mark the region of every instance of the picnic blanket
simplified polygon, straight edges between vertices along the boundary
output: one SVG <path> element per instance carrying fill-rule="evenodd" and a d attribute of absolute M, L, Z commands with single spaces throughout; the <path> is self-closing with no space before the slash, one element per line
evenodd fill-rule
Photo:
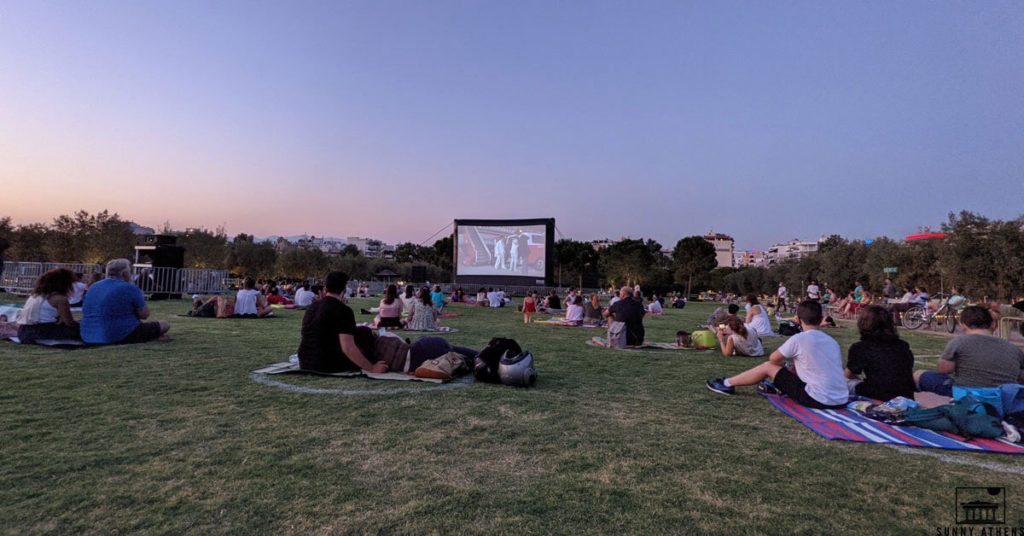
<path fill-rule="evenodd" d="M 593 324 L 578 324 L 573 321 L 568 321 L 563 318 L 553 317 L 547 320 L 536 320 L 532 323 L 569 327 L 599 328 L 603 326 Z"/>
<path fill-rule="evenodd" d="M 392 327 L 380 328 L 389 331 L 398 331 L 422 333 L 451 333 L 458 332 L 458 329 L 444 326 L 439 326 L 437 330 L 413 330 L 402 328 L 394 328 Z M 372 329 L 377 329 L 372 322 L 357 323 L 357 327 L 366 327 Z"/>
<path fill-rule="evenodd" d="M 830 410 L 811 409 L 797 403 L 789 397 L 769 394 L 762 394 L 778 409 L 825 438 L 831 440 L 891 444 L 942 449 L 1013 454 L 1024 454 L 1024 444 L 1017 444 L 997 439 L 985 439 L 981 438 L 969 439 L 950 433 L 940 432 L 909 426 L 895 426 L 871 419 L 857 412 L 848 409 Z"/>
<path fill-rule="evenodd" d="M 431 378 L 422 378 L 398 372 L 374 373 L 363 371 L 349 371 L 333 373 L 320 372 L 301 369 L 299 362 L 287 361 L 289 362 L 276 363 L 263 368 L 251 371 L 252 374 L 263 374 L 270 375 L 296 373 L 301 374 L 310 374 L 323 376 L 342 377 L 366 377 L 378 380 L 409 381 L 421 381 L 431 383 L 442 383 L 446 380 Z"/>
<path fill-rule="evenodd" d="M 46 346 L 62 347 L 73 346 L 86 346 L 87 344 L 81 340 L 77 339 L 37 339 L 35 344 Z M 10 337 L 6 340 L 20 344 L 20 341 L 18 337 Z"/>
<path fill-rule="evenodd" d="M 623 350 L 669 350 L 675 351 L 688 350 L 707 350 L 703 348 L 692 348 L 678 347 L 675 343 L 661 342 L 651 342 L 645 341 L 642 346 L 638 347 L 620 348 L 614 348 L 609 346 L 606 339 L 602 337 L 596 336 L 591 338 L 587 343 L 588 345 L 598 347 Z"/>

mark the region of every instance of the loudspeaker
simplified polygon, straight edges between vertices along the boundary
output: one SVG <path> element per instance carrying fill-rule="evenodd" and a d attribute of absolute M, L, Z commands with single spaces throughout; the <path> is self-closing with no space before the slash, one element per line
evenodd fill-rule
<path fill-rule="evenodd" d="M 136 245 L 153 246 L 174 246 L 177 242 L 177 236 L 173 235 L 158 235 L 154 234 L 152 235 L 146 234 L 148 235 L 137 235 L 136 241 Z"/>
<path fill-rule="evenodd" d="M 138 264 L 148 264 L 155 267 L 183 268 L 184 260 L 184 248 L 179 246 L 158 245 L 153 249 L 138 250 Z"/>
<path fill-rule="evenodd" d="M 411 279 L 414 282 L 425 282 L 427 278 L 426 267 L 424 266 L 412 266 Z"/>

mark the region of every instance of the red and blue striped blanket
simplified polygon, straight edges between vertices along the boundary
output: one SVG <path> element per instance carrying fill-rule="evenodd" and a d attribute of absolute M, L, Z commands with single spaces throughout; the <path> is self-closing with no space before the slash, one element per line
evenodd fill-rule
<path fill-rule="evenodd" d="M 797 403 L 789 397 L 764 394 L 774 406 L 826 439 L 862 442 L 904 445 L 904 446 L 1012 454 L 1024 454 L 1024 444 L 1017 444 L 999 440 L 978 438 L 970 439 L 944 432 L 940 432 L 909 426 L 896 426 L 870 419 L 859 413 L 848 409 L 836 410 L 822 410 L 808 408 Z"/>

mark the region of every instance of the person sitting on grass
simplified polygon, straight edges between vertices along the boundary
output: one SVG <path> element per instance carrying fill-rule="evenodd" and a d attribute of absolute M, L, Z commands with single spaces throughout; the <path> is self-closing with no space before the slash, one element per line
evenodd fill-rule
<path fill-rule="evenodd" d="M 445 298 L 440 285 L 435 285 L 431 294 L 431 298 L 433 305 L 436 310 L 438 314 L 441 314 L 446 303 Z"/>
<path fill-rule="evenodd" d="M 768 361 L 730 378 L 709 380 L 705 383 L 710 391 L 730 395 L 735 394 L 735 386 L 758 386 L 759 390 L 788 396 L 800 404 L 811 408 L 831 409 L 844 407 L 848 400 L 848 387 L 843 372 L 842 356 L 838 343 L 819 328 L 823 316 L 820 303 L 805 300 L 797 307 L 797 316 L 803 331 L 791 337 L 777 350 L 771 354 Z M 787 359 L 793 360 L 790 365 L 785 364 Z"/>
<path fill-rule="evenodd" d="M 489 306 L 489 301 L 487 291 L 481 287 L 478 292 L 476 298 L 475 306 L 480 307 L 485 307 Z M 409 287 L 411 288 L 411 284 Z"/>
<path fill-rule="evenodd" d="M 307 285 L 302 285 L 295 291 L 294 303 L 298 308 L 303 309 L 312 304 L 316 295 L 312 290 L 306 289 Z"/>
<path fill-rule="evenodd" d="M 546 298 L 543 305 L 545 310 L 549 312 L 561 312 L 562 303 L 559 297 L 554 289 L 552 289 L 549 294 Z"/>
<path fill-rule="evenodd" d="M 603 308 L 600 304 L 598 293 L 591 293 L 583 306 L 584 308 L 584 314 L 583 318 L 584 324 L 599 325 L 603 324 Z"/>
<path fill-rule="evenodd" d="M 606 309 L 602 314 L 610 321 L 621 322 L 625 324 L 626 335 L 625 340 L 627 347 L 639 347 L 643 345 L 645 334 L 643 319 L 646 311 L 642 303 L 633 298 L 633 288 L 625 285 L 619 291 L 620 300 Z"/>
<path fill-rule="evenodd" d="M 756 295 L 750 294 L 746 299 L 748 305 L 745 322 L 747 325 L 747 329 L 751 329 L 759 336 L 770 336 L 774 335 L 771 327 L 770 318 L 764 306 L 760 304 Z"/>
<path fill-rule="evenodd" d="M 275 287 L 270 290 L 270 293 L 266 300 L 268 304 L 279 305 L 293 305 L 294 301 L 281 294 L 280 288 Z"/>
<path fill-rule="evenodd" d="M 129 282 L 131 275 L 131 262 L 123 258 L 110 261 L 106 266 L 106 278 L 90 286 L 83 303 L 83 316 L 79 331 L 84 342 L 96 344 L 135 343 L 150 341 L 164 336 L 168 332 L 170 325 L 166 322 L 144 322 L 150 315 L 145 299 L 140 289 Z"/>
<path fill-rule="evenodd" d="M 418 331 L 437 331 L 437 326 L 436 317 L 438 312 L 433 306 L 429 288 L 425 286 L 419 292 L 418 299 L 414 302 L 414 306 L 407 319 L 407 329 Z"/>
<path fill-rule="evenodd" d="M 270 314 L 273 310 L 269 303 L 268 304 L 260 291 L 256 289 L 256 283 L 255 279 L 251 277 L 247 277 L 244 281 L 243 288 L 237 292 L 234 310 L 234 317 L 251 318 L 264 317 Z"/>
<path fill-rule="evenodd" d="M 73 291 L 73 285 L 77 280 L 75 273 L 65 268 L 56 268 L 43 273 L 37 280 L 31 295 L 27 300 L 21 313 L 18 317 L 17 337 L 22 344 L 35 344 L 38 339 L 69 339 L 80 340 L 79 323 L 73 319 L 70 308 L 69 296 Z"/>
<path fill-rule="evenodd" d="M 664 311 L 661 303 L 658 297 L 653 294 L 649 299 L 649 303 L 647 309 L 647 313 L 654 315 L 663 315 Z"/>
<path fill-rule="evenodd" d="M 725 323 L 726 319 L 730 316 L 737 315 L 740 307 L 736 304 L 730 304 L 725 308 L 717 307 L 708 318 L 706 325 L 698 325 L 698 329 L 707 329 L 717 334 L 717 333 Z"/>
<path fill-rule="evenodd" d="M 725 319 L 726 330 L 716 330 L 718 342 L 724 356 L 741 356 L 760 357 L 764 356 L 764 350 L 760 338 L 753 330 L 749 330 L 737 316 L 731 315 Z"/>
<path fill-rule="evenodd" d="M 992 335 L 994 324 L 992 316 L 988 309 L 980 306 L 968 306 L 960 313 L 959 323 L 965 334 L 955 338 L 947 344 L 937 364 L 937 371 L 916 371 L 913 376 L 920 390 L 931 392 L 944 396 L 952 396 L 952 386 L 975 387 L 996 387 L 1008 383 L 1024 383 L 1024 351 L 1007 341 Z"/>
<path fill-rule="evenodd" d="M 584 317 L 584 308 L 581 297 L 577 297 L 570 303 L 567 299 L 566 314 L 566 321 L 574 323 L 577 325 L 582 325 Z"/>
<path fill-rule="evenodd" d="M 387 365 L 382 362 L 373 363 L 362 353 L 355 341 L 356 325 L 353 311 L 341 300 L 349 278 L 345 272 L 336 271 L 328 274 L 325 281 L 326 293 L 323 299 L 314 302 L 306 311 L 302 319 L 301 337 L 298 353 L 301 369 L 326 373 L 363 370 L 370 372 L 380 373 L 388 371 Z"/>
<path fill-rule="evenodd" d="M 914 357 L 907 342 L 900 339 L 891 314 L 884 307 L 877 305 L 870 305 L 859 309 L 857 326 L 862 339 L 849 347 L 847 363 L 844 373 L 848 381 L 849 393 L 884 401 L 900 396 L 913 399 L 915 388 L 913 373 Z"/>
<path fill-rule="evenodd" d="M 390 284 L 386 287 L 384 296 L 381 300 L 379 305 L 378 316 L 376 320 L 376 327 L 381 328 L 401 328 L 403 324 L 402 322 L 403 302 L 399 297 L 396 285 Z"/>

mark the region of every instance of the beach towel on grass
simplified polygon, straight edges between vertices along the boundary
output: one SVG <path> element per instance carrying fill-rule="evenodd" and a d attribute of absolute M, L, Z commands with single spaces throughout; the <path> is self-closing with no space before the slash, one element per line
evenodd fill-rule
<path fill-rule="evenodd" d="M 678 347 L 675 343 L 659 342 L 649 342 L 645 341 L 641 347 L 630 347 L 622 349 L 610 347 L 606 339 L 602 337 L 594 336 L 591 340 L 587 342 L 588 345 L 598 347 L 625 350 L 671 350 L 675 351 L 688 350 L 706 350 L 701 348 L 690 348 Z"/>
<path fill-rule="evenodd" d="M 259 369 L 252 371 L 253 374 L 263 374 L 270 375 L 294 373 L 301 374 L 310 374 L 323 376 L 342 377 L 366 377 L 378 380 L 409 381 L 422 381 L 432 383 L 443 383 L 445 380 L 430 378 L 421 378 L 397 372 L 373 373 L 362 371 L 349 371 L 333 373 L 322 372 L 305 370 L 301 369 L 299 363 L 294 363 L 289 361 L 275 364 Z"/>
<path fill-rule="evenodd" d="M 412 330 L 401 328 L 384 327 L 388 331 L 399 331 L 417 333 L 451 333 L 458 332 L 458 328 L 452 328 L 444 326 L 439 326 L 437 330 Z M 374 323 L 365 322 L 357 324 L 357 327 L 364 327 L 372 329 L 379 329 L 372 324 Z"/>
<path fill-rule="evenodd" d="M 763 394 L 774 406 L 823 437 L 830 440 L 891 444 L 916 447 L 1014 454 L 1024 454 L 1024 444 L 1017 444 L 995 439 L 974 438 L 969 440 L 950 433 L 934 431 L 910 426 L 896 426 L 873 420 L 857 412 L 848 409 L 832 410 L 823 410 L 807 408 L 784 396 Z"/>

